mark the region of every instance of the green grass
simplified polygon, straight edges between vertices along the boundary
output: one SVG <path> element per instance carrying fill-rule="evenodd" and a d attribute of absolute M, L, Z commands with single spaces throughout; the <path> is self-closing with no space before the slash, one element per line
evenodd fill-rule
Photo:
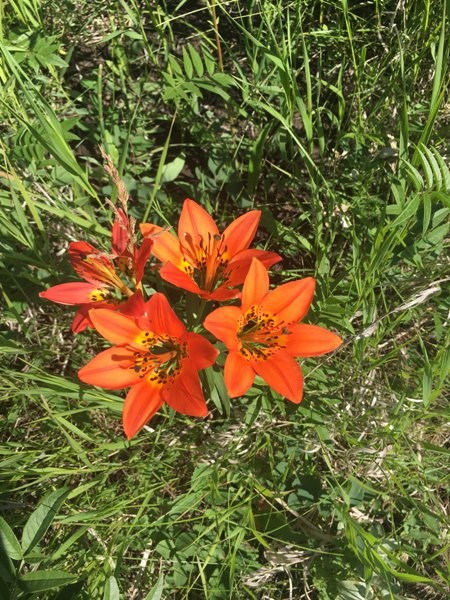
<path fill-rule="evenodd" d="M 450 202 L 448 78 L 450 11 L 449 2 L 283 0 L 186 2 L 135 0 L 77 2 L 36 0 L 16 0 L 0 4 L 0 281 L 3 304 L 0 326 L 1 447 L 0 452 L 0 597 L 101 600 L 218 599 L 444 599 L 449 585 L 448 459 L 449 281 L 448 242 Z M 223 225 L 252 207 L 263 210 L 258 245 L 281 253 L 283 261 L 271 278 L 275 283 L 312 275 L 317 279 L 316 298 L 307 319 L 338 332 L 346 342 L 335 355 L 303 361 L 307 387 L 302 405 L 293 406 L 259 383 L 229 408 L 219 389 L 209 398 L 210 418 L 196 421 L 163 409 L 131 443 L 124 440 L 120 419 L 123 395 L 81 385 L 75 373 L 102 347 L 93 331 L 75 337 L 70 333 L 71 310 L 38 299 L 39 290 L 74 278 L 65 252 L 69 241 L 85 239 L 106 250 L 112 214 L 105 200 L 116 195 L 102 167 L 100 144 L 113 159 L 130 192 L 130 210 L 137 219 L 175 226 L 184 197 L 195 198 Z"/>

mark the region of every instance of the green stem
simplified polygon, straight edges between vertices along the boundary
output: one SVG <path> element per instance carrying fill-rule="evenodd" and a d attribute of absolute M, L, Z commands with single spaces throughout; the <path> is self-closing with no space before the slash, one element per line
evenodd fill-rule
<path fill-rule="evenodd" d="M 196 324 L 199 325 L 202 321 L 202 320 L 207 301 L 206 299 L 201 299 L 198 306 Z"/>
<path fill-rule="evenodd" d="M 213 25 L 215 33 L 219 67 L 222 72 L 224 71 L 223 59 L 220 39 L 218 27 L 218 21 L 216 13 L 216 0 L 211 0 L 210 7 L 212 18 Z"/>

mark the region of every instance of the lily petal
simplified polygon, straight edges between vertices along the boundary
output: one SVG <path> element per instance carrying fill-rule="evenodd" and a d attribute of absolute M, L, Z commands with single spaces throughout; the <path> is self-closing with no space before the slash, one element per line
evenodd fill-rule
<path fill-rule="evenodd" d="M 191 292 L 195 294 L 202 294 L 202 291 L 193 279 L 170 262 L 165 264 L 164 264 L 159 273 L 162 279 L 169 282 L 176 286 Z"/>
<path fill-rule="evenodd" d="M 268 385 L 294 403 L 300 403 L 303 393 L 303 378 L 301 370 L 295 359 L 286 350 L 280 350 L 273 356 L 264 360 L 253 360 L 251 363 L 257 374 L 261 376 Z"/>
<path fill-rule="evenodd" d="M 100 282 L 108 283 L 117 278 L 114 265 L 111 259 L 104 253 L 85 241 L 70 242 L 68 250 L 69 259 L 74 269 L 80 277 L 93 284 Z"/>
<path fill-rule="evenodd" d="M 205 338 L 199 334 L 188 332 L 185 339 L 186 339 L 188 346 L 188 351 L 189 359 L 193 368 L 197 370 L 202 370 L 214 364 L 219 353 L 219 351 Z"/>
<path fill-rule="evenodd" d="M 88 304 L 93 302 L 91 295 L 92 293 L 103 289 L 96 284 L 81 282 L 75 282 L 71 283 L 67 283 L 59 284 L 39 293 L 39 297 L 62 304 L 69 305 Z"/>
<path fill-rule="evenodd" d="M 142 234 L 147 238 L 150 237 L 153 241 L 153 246 L 151 251 L 154 256 L 163 263 L 171 262 L 178 266 L 181 263 L 183 256 L 180 250 L 180 245 L 178 239 L 171 233 L 161 227 L 149 224 L 143 224 L 140 226 Z"/>
<path fill-rule="evenodd" d="M 138 226 L 141 232 L 141 234 L 145 237 L 158 237 L 161 232 L 165 231 L 165 228 L 162 227 L 151 223 L 143 223 Z"/>
<path fill-rule="evenodd" d="M 241 216 L 233 221 L 223 232 L 224 242 L 227 248 L 228 255 L 232 257 L 239 252 L 248 248 L 256 233 L 261 215 L 261 211 L 257 210 L 253 210 Z"/>
<path fill-rule="evenodd" d="M 231 398 L 244 395 L 254 382 L 255 372 L 251 365 L 237 352 L 230 351 L 226 359 L 224 370 L 224 379 L 227 391 Z"/>
<path fill-rule="evenodd" d="M 145 315 L 146 311 L 146 303 L 140 290 L 137 290 L 133 295 L 120 305 L 120 311 L 122 314 L 134 317 L 139 317 Z"/>
<path fill-rule="evenodd" d="M 129 219 L 121 208 L 116 208 L 115 211 L 116 216 L 113 224 L 111 245 L 114 253 L 119 256 L 124 254 L 127 248 L 130 238 Z"/>
<path fill-rule="evenodd" d="M 87 315 L 90 307 L 89 305 L 83 305 L 75 314 L 72 322 L 71 329 L 74 334 L 79 333 L 83 331 L 88 327 L 93 327 Z"/>
<path fill-rule="evenodd" d="M 295 356 L 302 357 L 309 357 L 321 355 L 332 351 L 338 348 L 344 342 L 339 336 L 332 332 L 315 325 L 303 324 L 297 324 L 290 327 L 290 333 L 287 337 L 287 344 L 286 348 L 289 353 Z"/>
<path fill-rule="evenodd" d="M 215 337 L 224 342 L 228 349 L 232 350 L 236 350 L 241 346 L 237 336 L 238 327 L 238 323 L 242 316 L 242 312 L 240 308 L 235 306 L 225 306 L 217 309 L 211 312 L 206 318 L 203 323 L 204 328 L 211 332 Z"/>
<path fill-rule="evenodd" d="M 228 285 L 232 286 L 239 285 L 243 283 L 250 267 L 253 258 L 257 258 L 267 269 L 283 259 L 276 253 L 257 249 L 248 249 L 239 253 L 233 258 L 230 261 L 228 268 L 229 273 L 228 280 Z"/>
<path fill-rule="evenodd" d="M 163 396 L 168 405 L 181 414 L 185 414 L 190 416 L 203 417 L 207 416 L 208 410 L 203 394 L 198 374 L 189 364 L 189 361 L 186 361 L 183 371 L 180 375 L 168 389 L 163 389 Z"/>
<path fill-rule="evenodd" d="M 136 283 L 138 283 L 142 280 L 144 273 L 144 269 L 148 259 L 151 253 L 154 242 L 151 238 L 145 238 L 139 248 L 135 253 L 134 263 Z"/>
<path fill-rule="evenodd" d="M 115 390 L 134 385 L 139 382 L 139 377 L 133 369 L 127 368 L 133 364 L 134 358 L 133 352 L 127 349 L 118 347 L 113 347 L 105 350 L 96 356 L 78 372 L 78 377 L 85 383 L 98 386 L 107 389 Z"/>
<path fill-rule="evenodd" d="M 151 330 L 157 334 L 166 334 L 175 338 L 180 338 L 186 334 L 186 329 L 184 325 L 179 319 L 171 307 L 165 295 L 161 293 L 155 293 L 146 304 L 148 316 L 151 324 Z"/>
<path fill-rule="evenodd" d="M 296 322 L 302 319 L 308 311 L 313 298 L 315 286 L 315 280 L 311 277 L 303 279 L 292 281 L 282 285 L 269 292 L 260 305 L 264 311 L 274 316 L 279 323 L 282 322 L 287 324 Z"/>
<path fill-rule="evenodd" d="M 148 422 L 161 407 L 163 403 L 160 386 L 152 385 L 146 380 L 143 381 L 133 386 L 126 397 L 123 410 L 123 423 L 125 434 L 129 440 Z"/>
<path fill-rule="evenodd" d="M 246 312 L 251 306 L 260 304 L 263 299 L 269 291 L 269 278 L 266 267 L 261 262 L 254 257 L 244 283 L 242 293 L 242 312 Z"/>
<path fill-rule="evenodd" d="M 180 242 L 183 246 L 187 245 L 186 240 L 190 237 L 194 246 L 199 246 L 201 238 L 206 242 L 209 234 L 212 236 L 217 235 L 219 232 L 216 224 L 207 211 L 194 201 L 190 199 L 185 199 L 179 220 L 178 229 L 178 237 Z"/>
<path fill-rule="evenodd" d="M 106 309 L 93 309 L 89 311 L 89 317 L 97 331 L 106 339 L 112 343 L 120 345 L 127 344 L 133 345 L 136 338 L 142 333 L 140 328 L 136 324 L 134 318 Z"/>
<path fill-rule="evenodd" d="M 223 285 L 218 287 L 217 289 L 210 293 L 204 292 L 201 293 L 201 297 L 208 300 L 216 301 L 221 302 L 234 299 L 239 298 L 241 294 L 240 290 L 236 289 L 232 289 L 228 288 L 228 282 Z"/>

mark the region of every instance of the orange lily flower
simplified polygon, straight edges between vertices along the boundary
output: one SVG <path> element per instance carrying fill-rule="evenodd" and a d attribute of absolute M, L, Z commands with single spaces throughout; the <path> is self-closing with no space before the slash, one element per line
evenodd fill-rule
<path fill-rule="evenodd" d="M 130 302 L 134 304 L 131 315 L 125 315 L 105 309 L 90 310 L 90 317 L 96 329 L 102 336 L 115 345 L 99 354 L 80 370 L 78 374 L 83 382 L 108 389 L 117 389 L 131 386 L 125 401 L 123 412 L 123 423 L 126 436 L 131 439 L 160 408 L 164 402 L 180 413 L 204 418 L 208 413 L 197 370 L 206 369 L 215 362 L 218 352 L 210 342 L 200 335 L 186 330 L 185 326 L 177 317 L 163 294 L 155 293 L 145 304 L 139 291 Z"/>
<path fill-rule="evenodd" d="M 164 280 L 200 296 L 205 299 L 222 301 L 238 297 L 240 292 L 235 287 L 244 282 L 253 257 L 258 258 L 267 269 L 282 258 L 278 255 L 272 252 L 249 248 L 258 227 L 261 211 L 253 210 L 241 216 L 233 222 L 220 234 L 216 224 L 210 215 L 199 205 L 191 199 L 186 199 L 183 205 L 178 226 L 178 239 L 169 232 L 158 226 L 150 224 L 141 224 L 141 230 L 144 236 L 159 234 L 154 239 L 152 252 L 163 264 L 159 274 Z"/>
<path fill-rule="evenodd" d="M 64 283 L 52 287 L 40 293 L 40 297 L 65 305 L 81 305 L 74 318 L 72 325 L 72 331 L 77 334 L 87 327 L 93 327 L 88 313 L 93 306 L 117 310 L 121 310 L 126 304 L 127 299 L 133 295 L 134 289 L 139 289 L 143 275 L 145 265 L 149 257 L 153 241 L 150 237 L 143 240 L 141 246 L 137 248 L 133 231 L 134 224 L 130 221 L 122 209 L 115 209 L 116 216 L 112 231 L 112 254 L 107 254 L 100 251 L 90 244 L 83 241 L 70 243 L 68 253 L 72 266 L 77 273 L 85 282 Z"/>
<path fill-rule="evenodd" d="M 259 375 L 268 385 L 294 403 L 301 402 L 303 391 L 303 375 L 295 357 L 310 357 L 324 354 L 333 351 L 341 345 L 342 341 L 339 336 L 318 326 L 298 323 L 306 314 L 312 302 L 315 284 L 312 277 L 288 282 L 269 292 L 269 279 L 265 266 L 254 258 L 243 286 L 241 306 L 229 306 L 216 309 L 208 315 L 204 322 L 203 326 L 225 344 L 229 350 L 225 364 L 224 375 L 226 387 L 230 397 L 241 396 L 252 386 L 255 376 Z"/>

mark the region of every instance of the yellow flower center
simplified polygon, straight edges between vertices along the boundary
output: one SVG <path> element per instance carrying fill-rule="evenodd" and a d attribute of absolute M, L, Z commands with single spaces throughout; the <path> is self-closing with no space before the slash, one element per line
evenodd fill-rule
<path fill-rule="evenodd" d="M 286 347 L 287 337 L 290 331 L 281 323 L 277 323 L 270 313 L 263 312 L 259 306 L 254 305 L 242 316 L 238 324 L 238 337 L 241 343 L 240 354 L 247 360 L 263 360 L 273 355 L 281 349 Z"/>
<path fill-rule="evenodd" d="M 181 268 L 192 278 L 202 290 L 211 291 L 215 290 L 219 285 L 226 284 L 228 277 L 227 269 L 229 261 L 227 247 L 224 243 L 223 235 L 209 233 L 206 240 L 200 236 L 199 244 L 195 244 L 190 233 L 184 233 L 184 240 L 181 244 L 181 248 L 185 258 L 182 262 Z"/>
<path fill-rule="evenodd" d="M 145 377 L 155 385 L 163 386 L 172 383 L 181 370 L 181 364 L 183 359 L 187 358 L 187 347 L 186 343 L 180 344 L 178 340 L 167 335 L 157 335 L 152 332 L 146 331 L 135 339 L 136 343 L 148 349 L 134 352 L 134 362 L 129 368 L 137 373 L 142 380 Z"/>
<path fill-rule="evenodd" d="M 89 300 L 94 303 L 99 302 L 106 302 L 110 304 L 118 304 L 123 301 L 126 297 L 119 290 L 107 288 L 98 288 L 92 291 L 89 295 Z"/>
<path fill-rule="evenodd" d="M 130 266 L 129 261 L 126 257 L 110 258 L 106 255 L 87 254 L 82 257 L 82 261 L 88 269 L 90 275 L 94 277 L 96 281 L 101 282 L 113 290 L 117 290 L 123 298 L 130 297 L 133 293 L 129 286 L 134 287 L 134 275 Z M 121 274 L 126 276 L 130 281 L 126 283 L 117 272 L 115 266 L 118 267 Z"/>

